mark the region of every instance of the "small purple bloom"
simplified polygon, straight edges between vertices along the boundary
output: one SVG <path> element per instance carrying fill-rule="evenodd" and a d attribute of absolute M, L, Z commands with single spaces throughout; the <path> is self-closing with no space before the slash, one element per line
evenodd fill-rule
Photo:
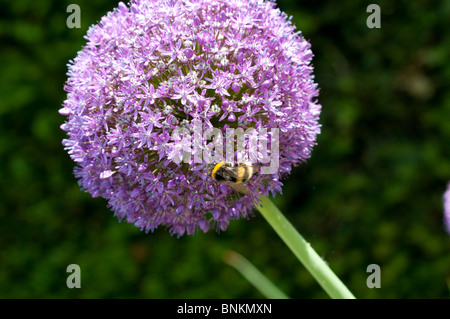
<path fill-rule="evenodd" d="M 450 234 L 450 183 L 448 183 L 446 192 L 444 193 L 443 198 L 444 218 L 444 223 L 446 227 L 447 232 Z"/>
<path fill-rule="evenodd" d="M 128 6 L 121 2 L 115 10 L 104 16 L 98 24 L 90 27 L 86 37 L 87 43 L 70 64 L 66 86 L 67 98 L 59 112 L 67 119 L 61 127 L 68 135 L 62 144 L 76 164 L 74 172 L 82 188 L 93 196 L 103 197 L 119 219 L 132 223 L 148 232 L 165 225 L 172 234 L 179 236 L 200 230 L 206 232 L 211 228 L 224 231 L 232 220 L 252 216 L 252 208 L 262 195 L 281 193 L 281 180 L 288 176 L 293 168 L 308 159 L 320 130 L 319 118 L 321 107 L 317 102 L 318 89 L 313 80 L 310 45 L 295 28 L 286 14 L 277 9 L 274 2 L 259 0 L 194 0 L 188 1 L 132 0 Z M 239 194 L 227 185 L 215 182 L 205 171 L 205 164 L 197 161 L 199 152 L 213 149 L 213 139 L 203 132 L 214 128 L 225 136 L 228 128 L 272 131 L 278 129 L 279 140 L 276 172 L 252 175 L 248 194 Z M 246 145 L 257 158 L 261 158 L 259 145 Z M 449 200 L 446 196 L 446 216 L 449 221 Z M 196 126 L 200 121 L 203 131 Z"/>
<path fill-rule="evenodd" d="M 195 87 L 193 87 L 187 88 L 185 82 L 183 82 L 181 86 L 182 87 L 179 87 L 176 85 L 173 86 L 173 89 L 176 94 L 171 97 L 173 99 L 181 99 L 181 104 L 184 105 L 186 104 L 186 99 L 195 89 Z"/>
<path fill-rule="evenodd" d="M 184 52 L 186 56 L 188 59 L 192 58 L 192 57 L 194 53 L 194 51 L 190 48 L 186 48 Z"/>

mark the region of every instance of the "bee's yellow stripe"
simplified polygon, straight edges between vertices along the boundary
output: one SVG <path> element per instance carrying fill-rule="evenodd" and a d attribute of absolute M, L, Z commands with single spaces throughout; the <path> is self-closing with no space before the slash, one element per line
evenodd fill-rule
<path fill-rule="evenodd" d="M 213 169 L 211 173 L 211 177 L 214 179 L 216 179 L 216 174 L 219 169 L 226 163 L 222 162 L 219 162 L 221 163 L 217 163 Z"/>
<path fill-rule="evenodd" d="M 237 169 L 236 183 L 242 183 L 244 178 L 245 170 L 246 169 L 242 166 L 238 166 Z"/>

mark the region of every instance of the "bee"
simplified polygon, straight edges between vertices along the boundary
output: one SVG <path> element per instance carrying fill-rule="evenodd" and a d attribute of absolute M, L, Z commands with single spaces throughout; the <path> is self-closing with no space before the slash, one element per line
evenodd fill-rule
<path fill-rule="evenodd" d="M 229 186 L 236 191 L 243 194 L 248 194 L 251 192 L 246 183 L 247 183 L 252 176 L 257 172 L 257 168 L 248 163 L 240 163 L 218 162 L 220 163 L 209 164 L 207 167 L 209 177 L 210 176 L 217 182 L 225 184 Z"/>

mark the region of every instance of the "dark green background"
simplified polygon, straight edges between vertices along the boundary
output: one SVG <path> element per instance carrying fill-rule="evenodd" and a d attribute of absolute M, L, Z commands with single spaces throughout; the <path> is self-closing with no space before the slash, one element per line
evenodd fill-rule
<path fill-rule="evenodd" d="M 280 1 L 279 6 L 290 15 L 297 26 L 312 43 L 316 80 L 321 87 L 320 101 L 323 106 L 321 121 L 323 129 L 310 160 L 295 170 L 275 202 L 292 222 L 358 298 L 448 298 L 450 277 L 450 241 L 442 222 L 442 195 L 450 176 L 450 92 L 448 88 L 450 76 L 449 1 Z M 179 238 L 171 237 L 163 228 L 149 235 L 130 224 L 118 223 L 104 200 L 80 191 L 72 172 L 74 165 L 60 143 L 65 135 L 59 128 L 65 119 L 57 112 L 66 96 L 63 90 L 68 63 L 85 42 L 84 36 L 88 27 L 117 5 L 117 1 L 41 1 L 19 0 L 0 5 L 1 62 L 0 73 L 0 298 L 263 298 L 236 270 L 222 262 L 223 252 L 230 248 L 245 256 L 279 287 L 293 298 L 328 298 L 323 291 L 258 213 L 250 220 L 232 221 L 227 231 L 219 234 L 212 232 Z M 81 6 L 81 29 L 66 28 L 66 8 L 72 2 Z M 73 263 L 81 266 L 81 289 L 66 288 L 66 267 Z M 368 29 L 366 8 L 372 2 L 381 6 L 381 29 Z M 369 289 L 366 285 L 368 264 L 378 264 L 381 268 L 381 289 Z"/>

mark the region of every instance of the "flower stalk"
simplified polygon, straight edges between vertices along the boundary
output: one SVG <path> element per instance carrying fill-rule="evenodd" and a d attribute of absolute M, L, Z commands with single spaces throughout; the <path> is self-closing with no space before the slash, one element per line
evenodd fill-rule
<path fill-rule="evenodd" d="M 289 299 L 289 297 L 280 290 L 266 277 L 251 263 L 247 259 L 241 255 L 233 251 L 229 250 L 225 252 L 223 258 L 224 262 L 233 267 L 238 271 L 255 287 L 267 298 L 272 299 Z"/>
<path fill-rule="evenodd" d="M 257 206 L 259 211 L 275 231 L 299 260 L 306 268 L 332 299 L 355 299 L 354 296 L 311 246 L 292 225 L 281 212 L 272 202 L 268 197 L 261 196 L 261 206 Z"/>

